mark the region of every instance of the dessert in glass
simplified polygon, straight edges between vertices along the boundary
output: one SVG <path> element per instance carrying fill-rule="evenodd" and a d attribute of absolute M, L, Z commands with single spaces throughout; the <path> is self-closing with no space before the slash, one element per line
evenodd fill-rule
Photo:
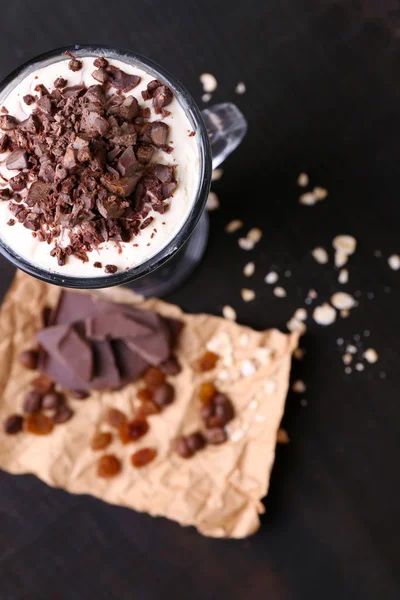
<path fill-rule="evenodd" d="M 52 51 L 33 59 L 9 75 L 0 86 L 0 252 L 19 268 L 34 276 L 53 284 L 74 288 L 91 289 L 127 284 L 143 295 L 162 295 L 170 291 L 189 275 L 202 256 L 207 240 L 208 222 L 204 211 L 211 180 L 211 173 L 240 142 L 246 131 L 246 120 L 233 104 L 219 104 L 201 113 L 188 93 L 176 79 L 150 60 L 127 51 L 101 46 L 73 46 Z"/>

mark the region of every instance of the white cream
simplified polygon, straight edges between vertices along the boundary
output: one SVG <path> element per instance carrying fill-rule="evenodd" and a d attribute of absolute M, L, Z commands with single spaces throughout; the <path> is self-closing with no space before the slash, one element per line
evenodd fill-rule
<path fill-rule="evenodd" d="M 32 236 L 32 232 L 17 221 L 14 226 L 7 225 L 8 220 L 14 218 L 8 207 L 8 201 L 0 202 L 0 237 L 14 252 L 31 263 L 47 271 L 64 275 L 80 277 L 106 276 L 103 269 L 93 267 L 93 262 L 100 261 L 103 265 L 112 264 L 117 266 L 119 271 L 130 269 L 142 264 L 163 249 L 174 237 L 183 226 L 193 206 L 199 182 L 199 161 L 198 134 L 189 136 L 192 126 L 176 97 L 166 108 L 172 113 L 163 120 L 170 126 L 170 136 L 168 142 L 174 149 L 170 155 L 162 151 L 155 151 L 152 162 L 176 165 L 175 173 L 178 185 L 172 197 L 166 201 L 170 203 L 170 209 L 163 215 L 151 210 L 153 222 L 129 242 L 117 244 L 111 241 L 103 244 L 88 254 L 90 261 L 85 263 L 72 256 L 68 258 L 66 264 L 60 268 L 55 258 L 50 256 L 53 245 L 38 241 Z M 44 84 L 49 90 L 53 90 L 53 82 L 60 76 L 67 79 L 69 86 L 82 83 L 88 86 L 99 83 L 90 75 L 96 69 L 93 65 L 94 57 L 78 57 L 84 63 L 81 71 L 73 72 L 68 68 L 68 59 L 26 72 L 17 84 L 0 103 L 14 116 L 19 120 L 27 118 L 37 104 L 26 105 L 22 98 L 27 94 L 38 94 L 33 90 L 38 83 Z M 152 112 L 151 121 L 159 118 L 152 109 L 151 101 L 144 102 L 140 93 L 155 76 L 140 69 L 133 64 L 111 59 L 107 56 L 110 64 L 120 68 L 126 72 L 141 76 L 141 83 L 128 93 L 135 96 L 141 106 L 150 108 Z M 4 164 L 8 153 L 0 154 L 0 174 L 8 179 L 16 175 L 19 171 L 8 170 Z"/>

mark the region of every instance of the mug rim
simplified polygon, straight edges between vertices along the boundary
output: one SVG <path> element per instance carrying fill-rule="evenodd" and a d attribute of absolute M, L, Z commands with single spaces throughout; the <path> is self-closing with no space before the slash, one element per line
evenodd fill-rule
<path fill-rule="evenodd" d="M 0 83 L 0 94 L 25 70 L 37 63 L 58 57 L 62 57 L 68 51 L 77 56 L 97 56 L 112 52 L 117 60 L 126 58 L 140 66 L 140 64 L 152 72 L 172 88 L 194 129 L 198 135 L 198 145 L 200 169 L 196 196 L 193 202 L 191 210 L 182 226 L 171 240 L 153 256 L 135 267 L 113 274 L 91 277 L 76 277 L 72 275 L 53 272 L 35 265 L 17 254 L 0 239 L 0 253 L 15 266 L 25 272 L 41 280 L 54 285 L 77 289 L 97 289 L 127 284 L 145 276 L 159 268 L 177 253 L 188 240 L 195 228 L 205 208 L 206 203 L 211 183 L 212 159 L 209 137 L 200 110 L 190 94 L 180 82 L 164 68 L 152 60 L 140 54 L 127 49 L 103 45 L 91 44 L 89 45 L 72 45 L 56 48 L 34 57 L 24 63 L 5 77 Z M 184 104 L 179 101 L 184 99 Z"/>

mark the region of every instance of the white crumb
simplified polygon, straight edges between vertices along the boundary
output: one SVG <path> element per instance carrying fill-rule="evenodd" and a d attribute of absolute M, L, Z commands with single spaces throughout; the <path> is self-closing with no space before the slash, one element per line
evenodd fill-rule
<path fill-rule="evenodd" d="M 342 346 L 344 342 L 343 338 L 338 338 L 336 341 L 338 346 Z"/>
<path fill-rule="evenodd" d="M 243 301 L 248 302 L 252 301 L 255 299 L 256 295 L 255 291 L 251 289 L 245 288 L 244 287 L 241 291 L 241 296 L 243 300 Z"/>
<path fill-rule="evenodd" d="M 200 80 L 202 84 L 204 92 L 209 93 L 213 92 L 216 90 L 217 86 L 217 81 L 216 79 L 212 74 L 208 73 L 204 73 L 200 75 Z"/>
<path fill-rule="evenodd" d="M 364 364 L 360 363 L 356 363 L 355 368 L 356 370 L 360 372 L 364 370 Z"/>
<path fill-rule="evenodd" d="M 243 269 L 243 274 L 247 277 L 249 277 L 253 275 L 255 270 L 255 266 L 254 262 L 250 262 L 246 264 Z"/>
<path fill-rule="evenodd" d="M 371 348 L 369 348 L 364 352 L 363 356 L 368 363 L 372 364 L 376 362 L 377 362 L 378 358 L 379 358 L 378 354 L 375 349 Z"/>
<path fill-rule="evenodd" d="M 212 96 L 211 95 L 210 93 L 206 93 L 202 95 L 202 100 L 205 104 L 206 103 L 210 101 Z"/>
<path fill-rule="evenodd" d="M 334 257 L 334 263 L 337 268 L 340 268 L 344 266 L 348 261 L 348 255 L 341 250 L 336 250 Z"/>
<path fill-rule="evenodd" d="M 306 187 L 309 183 L 309 178 L 307 174 L 303 172 L 304 173 L 300 173 L 297 180 L 297 185 L 300 187 Z"/>
<path fill-rule="evenodd" d="M 347 310 L 352 308 L 357 305 L 357 303 L 354 298 L 350 294 L 343 292 L 337 292 L 331 296 L 331 301 L 332 305 L 339 310 Z"/>
<path fill-rule="evenodd" d="M 237 315 L 236 316 L 236 311 L 230 306 L 229 305 L 225 305 L 222 310 L 222 313 L 225 319 L 233 321 L 236 321 Z"/>
<path fill-rule="evenodd" d="M 217 168 L 212 171 L 212 181 L 215 181 L 220 180 L 223 174 L 223 170 L 219 168 Z"/>
<path fill-rule="evenodd" d="M 253 249 L 254 247 L 254 242 L 250 239 L 246 237 L 243 237 L 238 239 L 238 244 L 241 249 L 248 251 Z"/>
<path fill-rule="evenodd" d="M 313 313 L 313 317 L 316 322 L 321 325 L 326 326 L 330 325 L 335 322 L 336 318 L 336 311 L 329 303 L 325 303 L 315 308 Z"/>
<path fill-rule="evenodd" d="M 273 284 L 277 282 L 279 278 L 278 274 L 276 272 L 272 271 L 266 275 L 264 279 L 265 283 L 269 284 Z"/>
<path fill-rule="evenodd" d="M 317 201 L 317 199 L 313 193 L 312 192 L 308 192 L 303 194 L 299 197 L 299 203 L 303 205 L 310 206 L 314 205 Z"/>
<path fill-rule="evenodd" d="M 305 392 L 307 388 L 305 384 L 302 380 L 296 380 L 292 385 L 292 391 L 296 393 L 303 393 Z"/>
<path fill-rule="evenodd" d="M 357 353 L 357 349 L 355 345 L 349 344 L 346 348 L 346 352 L 350 353 L 351 354 L 355 354 Z"/>
<path fill-rule="evenodd" d="M 275 296 L 281 298 L 286 297 L 287 294 L 285 289 L 282 287 L 278 286 L 274 288 L 273 292 Z"/>
<path fill-rule="evenodd" d="M 348 366 L 345 369 L 345 373 L 347 374 L 351 374 L 352 372 L 352 368 Z"/>
<path fill-rule="evenodd" d="M 293 317 L 286 323 L 287 328 L 292 332 L 299 332 L 301 336 L 302 335 L 307 332 L 307 328 L 304 322 Z"/>
<path fill-rule="evenodd" d="M 345 365 L 349 365 L 352 361 L 353 360 L 353 356 L 349 353 L 345 353 L 342 357 L 343 362 Z"/>
<path fill-rule="evenodd" d="M 391 269 L 396 270 L 396 271 L 400 269 L 400 256 L 393 254 L 395 255 L 391 255 L 388 259 L 388 263 Z"/>
<path fill-rule="evenodd" d="M 235 93 L 239 95 L 243 95 L 246 91 L 246 87 L 244 83 L 242 82 L 240 82 L 236 85 L 235 89 Z"/>
<path fill-rule="evenodd" d="M 293 316 L 296 319 L 301 321 L 305 321 L 307 318 L 307 313 L 306 309 L 302 308 L 300 308 L 296 310 Z"/>
<path fill-rule="evenodd" d="M 225 231 L 228 233 L 233 233 L 243 227 L 243 222 L 240 220 L 236 219 L 231 221 L 225 226 Z"/>
<path fill-rule="evenodd" d="M 329 257 L 327 252 L 324 248 L 320 247 L 317 247 L 312 250 L 312 255 L 315 260 L 320 264 L 324 264 L 328 263 Z"/>
<path fill-rule="evenodd" d="M 335 250 L 340 251 L 349 256 L 354 253 L 356 249 L 357 243 L 356 239 L 352 236 L 348 235 L 338 235 L 333 239 L 332 244 Z"/>
<path fill-rule="evenodd" d="M 349 274 L 347 269 L 341 269 L 339 273 L 338 280 L 338 281 L 340 284 L 344 284 L 348 283 Z"/>
<path fill-rule="evenodd" d="M 220 207 L 220 203 L 217 195 L 212 191 L 210 191 L 208 197 L 206 205 L 206 207 L 208 211 L 212 211 L 216 210 Z"/>

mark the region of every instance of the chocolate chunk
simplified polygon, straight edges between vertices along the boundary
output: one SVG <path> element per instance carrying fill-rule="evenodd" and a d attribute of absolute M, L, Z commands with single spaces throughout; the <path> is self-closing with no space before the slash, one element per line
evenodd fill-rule
<path fill-rule="evenodd" d="M 54 387 L 54 380 L 46 375 L 47 374 L 42 374 L 34 379 L 31 383 L 32 387 L 37 390 L 43 394 L 52 391 Z"/>
<path fill-rule="evenodd" d="M 159 366 L 160 369 L 164 374 L 173 376 L 179 374 L 181 371 L 181 367 L 178 362 L 176 358 L 172 356 L 162 363 Z"/>
<path fill-rule="evenodd" d="M 72 409 L 70 407 L 66 406 L 61 406 L 61 407 L 57 409 L 55 413 L 52 417 L 52 422 L 55 424 L 62 424 L 66 422 L 72 418 L 74 413 Z"/>
<path fill-rule="evenodd" d="M 109 191 L 120 196 L 125 197 L 131 195 L 135 188 L 140 178 L 140 175 L 133 175 L 129 177 L 122 177 L 116 181 L 112 181 L 105 178 L 103 179 L 103 183 Z"/>
<path fill-rule="evenodd" d="M 9 145 L 10 139 L 10 138 L 7 134 L 3 134 L 1 137 L 0 142 L 0 153 L 1 153 L 5 152 Z"/>
<path fill-rule="evenodd" d="M 62 165 L 65 169 L 70 171 L 74 169 L 78 164 L 77 159 L 77 153 L 74 149 L 74 148 L 70 146 L 68 147 L 67 147 L 66 151 L 62 160 Z"/>
<path fill-rule="evenodd" d="M 167 183 L 171 182 L 173 175 L 173 167 L 171 166 L 166 165 L 162 164 L 156 164 L 152 165 L 152 171 L 155 176 L 163 183 Z"/>
<path fill-rule="evenodd" d="M 76 72 L 82 69 L 82 61 L 79 60 L 75 58 L 73 58 L 69 61 L 68 66 L 68 67 L 71 71 Z"/>
<path fill-rule="evenodd" d="M 98 261 L 97 261 L 93 263 L 93 266 L 96 268 L 102 268 L 102 263 Z"/>
<path fill-rule="evenodd" d="M 20 191 L 25 188 L 26 184 L 26 176 L 22 173 L 19 174 L 9 179 L 8 183 L 13 190 L 14 191 Z"/>
<path fill-rule="evenodd" d="M 30 186 L 28 194 L 27 201 L 28 205 L 32 206 L 40 204 L 46 201 L 50 189 L 49 185 L 45 183 L 40 181 L 36 181 Z"/>
<path fill-rule="evenodd" d="M 172 195 L 175 190 L 177 186 L 177 182 L 176 181 L 172 181 L 162 185 L 161 191 L 163 200 L 168 198 Z"/>
<path fill-rule="evenodd" d="M 207 429 L 204 434 L 207 442 L 211 444 L 215 445 L 223 443 L 227 440 L 227 436 L 225 431 L 223 428 L 215 427 L 216 428 Z"/>
<path fill-rule="evenodd" d="M 77 379 L 88 382 L 92 379 L 94 369 L 92 351 L 89 344 L 79 335 L 75 328 L 71 327 L 63 338 L 58 342 L 58 353 L 63 363 L 74 375 Z"/>
<path fill-rule="evenodd" d="M 64 404 L 65 400 L 64 396 L 57 392 L 52 392 L 45 394 L 43 398 L 41 407 L 43 410 L 47 410 L 56 409 L 60 407 Z"/>
<path fill-rule="evenodd" d="M 155 389 L 153 397 L 153 401 L 160 407 L 166 406 L 172 403 L 175 395 L 175 391 L 172 385 L 168 383 L 165 383 Z"/>
<path fill-rule="evenodd" d="M 146 90 L 141 92 L 144 100 L 148 100 L 153 97 L 158 87 L 162 86 L 163 85 L 159 80 L 155 79 L 155 80 L 150 81 L 148 85 Z"/>
<path fill-rule="evenodd" d="M 99 85 L 91 85 L 87 90 L 83 97 L 84 98 L 91 102 L 97 103 L 102 106 L 106 100 L 106 96 L 105 91 L 103 86 Z"/>
<path fill-rule="evenodd" d="M 9 115 L 1 115 L 0 118 L 0 129 L 6 131 L 14 130 L 17 127 L 18 123 L 16 119 L 13 116 Z"/>
<path fill-rule="evenodd" d="M 26 103 L 24 104 L 30 105 L 35 102 L 35 97 L 33 95 L 29 94 L 23 96 L 23 101 Z"/>
<path fill-rule="evenodd" d="M 164 85 L 162 85 L 157 87 L 154 93 L 152 102 L 154 109 L 156 113 L 160 113 L 163 108 L 171 103 L 173 96 L 171 89 Z"/>
<path fill-rule="evenodd" d="M 152 146 L 148 145 L 141 145 L 137 150 L 136 152 L 137 160 L 142 163 L 146 163 L 145 164 L 149 163 L 154 153 L 154 149 Z"/>
<path fill-rule="evenodd" d="M 105 266 L 105 272 L 109 274 L 113 274 L 117 272 L 118 269 L 116 265 L 113 265 L 109 264 Z"/>
<path fill-rule="evenodd" d="M 37 115 L 33 114 L 31 114 L 28 118 L 21 122 L 18 127 L 22 131 L 34 134 L 38 133 L 40 129 L 40 122 Z"/>
<path fill-rule="evenodd" d="M 124 177 L 129 177 L 133 175 L 135 171 L 137 171 L 138 167 L 138 163 L 132 146 L 128 146 L 124 151 L 119 158 L 117 164 L 117 168 L 120 174 Z"/>
<path fill-rule="evenodd" d="M 114 66 L 108 66 L 106 71 L 108 76 L 107 81 L 111 86 L 126 93 L 138 85 L 142 78 L 136 75 L 129 74 Z"/>
<path fill-rule="evenodd" d="M 140 112 L 140 107 L 137 100 L 134 96 L 128 96 L 121 102 L 110 107 L 110 113 L 117 116 L 121 119 L 125 121 L 130 122 L 138 116 Z"/>
<path fill-rule="evenodd" d="M 86 90 L 86 87 L 83 85 L 77 85 L 73 86 L 67 87 L 62 90 L 62 93 L 63 97 L 67 99 L 72 98 L 77 98 L 83 94 Z"/>
<path fill-rule="evenodd" d="M 38 390 L 33 389 L 26 393 L 24 397 L 23 404 L 23 409 L 24 413 L 29 414 L 33 414 L 39 412 L 41 408 L 42 400 L 42 395 Z"/>
<path fill-rule="evenodd" d="M 25 368 L 33 370 L 36 369 L 38 361 L 39 355 L 38 351 L 34 350 L 25 350 L 27 351 L 22 351 L 19 355 L 19 360 L 20 362 Z"/>
<path fill-rule="evenodd" d="M 104 57 L 99 57 L 94 60 L 93 65 L 98 68 L 102 68 L 107 67 L 109 63 L 108 62 Z"/>
<path fill-rule="evenodd" d="M 103 136 L 108 130 L 110 126 L 108 121 L 103 117 L 96 112 L 84 108 L 80 125 L 82 131 L 98 133 L 98 134 Z"/>
<path fill-rule="evenodd" d="M 16 414 L 14 414 L 7 417 L 3 423 L 3 428 L 6 434 L 13 435 L 18 433 L 22 430 L 23 426 L 23 416 Z"/>
<path fill-rule="evenodd" d="M 53 84 L 56 89 L 65 88 L 67 85 L 67 80 L 62 77 L 58 77 L 54 82 L 54 84 Z"/>
<path fill-rule="evenodd" d="M 48 95 L 49 93 L 46 87 L 42 84 L 37 84 L 34 89 L 34 91 L 36 91 L 40 93 L 41 95 L 41 97 L 45 95 Z"/>
<path fill-rule="evenodd" d="M 187 438 L 186 439 L 186 443 L 191 453 L 193 454 L 200 450 L 204 448 L 206 444 L 204 437 L 201 432 L 195 432 L 185 437 Z"/>
<path fill-rule="evenodd" d="M 11 190 L 8 188 L 4 188 L 0 190 L 0 200 L 2 201 L 6 201 L 10 200 L 11 196 Z"/>
<path fill-rule="evenodd" d="M 48 95 L 45 95 L 40 98 L 37 102 L 37 107 L 42 111 L 48 114 L 51 114 L 52 110 L 52 106 L 50 98 Z"/>
<path fill-rule="evenodd" d="M 92 73 L 92 77 L 96 80 L 100 82 L 102 84 L 106 83 L 108 81 L 109 77 L 107 70 L 104 68 L 100 68 L 93 72 Z"/>
<path fill-rule="evenodd" d="M 78 400 L 84 400 L 88 398 L 89 397 L 89 393 L 87 391 L 83 390 L 70 390 L 69 392 L 72 397 Z"/>
<path fill-rule="evenodd" d="M 160 147 L 165 145 L 167 141 L 169 130 L 168 125 L 160 121 L 157 121 L 152 123 L 150 134 L 152 143 L 156 146 Z"/>

